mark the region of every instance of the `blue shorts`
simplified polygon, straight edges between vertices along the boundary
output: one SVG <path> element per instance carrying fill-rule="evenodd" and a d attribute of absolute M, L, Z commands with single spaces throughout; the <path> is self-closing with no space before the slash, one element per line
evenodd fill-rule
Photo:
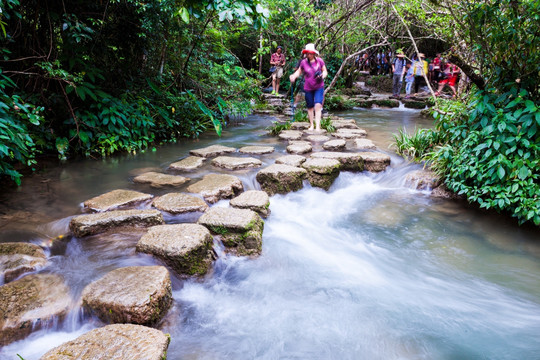
<path fill-rule="evenodd" d="M 318 88 L 320 89 L 310 91 L 306 90 L 305 91 L 305 95 L 306 105 L 308 109 L 314 107 L 316 103 L 323 104 L 324 94 L 324 88 Z"/>

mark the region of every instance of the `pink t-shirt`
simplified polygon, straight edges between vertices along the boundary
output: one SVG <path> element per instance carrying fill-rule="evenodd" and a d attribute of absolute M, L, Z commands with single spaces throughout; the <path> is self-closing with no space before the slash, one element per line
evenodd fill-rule
<path fill-rule="evenodd" d="M 322 77 L 317 79 L 314 75 L 318 70 L 322 72 L 322 70 L 325 65 L 324 61 L 320 58 L 317 57 L 315 63 L 310 64 L 307 58 L 302 60 L 300 64 L 300 68 L 302 69 L 305 79 L 304 88 L 305 91 L 310 91 L 317 90 L 324 87 L 324 81 Z"/>

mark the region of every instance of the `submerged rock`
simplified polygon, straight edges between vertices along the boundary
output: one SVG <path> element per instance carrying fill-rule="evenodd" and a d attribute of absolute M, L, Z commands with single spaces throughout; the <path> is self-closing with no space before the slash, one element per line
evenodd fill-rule
<path fill-rule="evenodd" d="M 302 163 L 306 161 L 306 157 L 299 155 L 288 155 L 277 158 L 275 161 L 276 164 L 283 164 L 295 167 L 299 167 Z"/>
<path fill-rule="evenodd" d="M 287 148 L 286 147 L 287 152 L 294 154 L 302 154 L 307 153 L 312 151 L 312 146 L 310 142 L 306 141 L 291 141 Z"/>
<path fill-rule="evenodd" d="M 355 171 L 364 171 L 364 162 L 362 156 L 358 153 L 333 152 L 319 152 L 311 155 L 311 158 L 318 158 L 333 159 L 337 160 L 341 163 L 342 169 L 346 170 Z"/>
<path fill-rule="evenodd" d="M 423 170 L 418 170 L 408 173 L 405 178 L 405 183 L 407 187 L 409 187 L 420 190 L 430 190 L 435 188 L 440 185 L 440 180 L 438 176 L 433 172 L 429 170 L 421 169 Z"/>
<path fill-rule="evenodd" d="M 174 224 L 172 225 L 161 225 L 150 228 L 148 232 L 142 236 L 136 246 L 136 251 L 153 255 L 159 258 L 176 272 L 180 275 L 201 275 L 206 273 L 210 267 L 213 258 L 212 247 L 213 238 L 206 227 L 196 224 Z"/>
<path fill-rule="evenodd" d="M 371 172 L 378 172 L 385 171 L 386 167 L 390 165 L 391 160 L 390 156 L 382 153 L 376 152 L 361 152 L 357 154 L 361 155 L 364 161 L 364 169 Z"/>
<path fill-rule="evenodd" d="M 301 166 L 308 171 L 308 179 L 311 185 L 316 187 L 320 187 L 326 190 L 328 190 L 335 180 L 339 174 L 339 171 L 341 167 L 341 163 L 337 160 L 333 159 L 321 158 L 317 158 L 313 159 L 309 159 Z"/>
<path fill-rule="evenodd" d="M 0 345 L 6 345 L 14 341 L 22 339 L 32 332 L 52 324 L 58 318 L 65 316 L 69 310 L 71 302 L 69 289 L 61 276 L 54 274 L 35 274 L 29 275 L 0 287 Z"/>
<path fill-rule="evenodd" d="M 172 214 L 176 214 L 192 212 L 204 212 L 208 207 L 205 201 L 197 197 L 190 195 L 182 193 L 170 193 L 159 197 L 154 200 L 152 204 L 155 208 Z"/>
<path fill-rule="evenodd" d="M 139 325 L 127 324 L 113 324 L 92 330 L 71 341 L 65 343 L 47 352 L 40 360 L 46 360 L 97 359 L 138 360 L 165 360 L 168 347 L 170 341 L 170 337 L 155 329 Z"/>
<path fill-rule="evenodd" d="M 266 154 L 271 153 L 275 151 L 274 147 L 268 146 L 246 146 L 239 149 L 239 152 L 242 153 L 257 155 Z"/>
<path fill-rule="evenodd" d="M 283 194 L 301 189 L 303 186 L 303 181 L 307 176 L 307 171 L 304 169 L 282 164 L 274 164 L 257 172 L 256 178 L 262 189 L 270 195 L 273 195 L 278 193 Z"/>
<path fill-rule="evenodd" d="M 258 159 L 250 157 L 238 157 L 220 156 L 212 160 L 212 165 L 230 170 L 236 170 L 248 168 L 260 167 L 263 163 Z"/>
<path fill-rule="evenodd" d="M 302 132 L 301 131 L 293 130 L 285 130 L 281 131 L 278 137 L 281 139 L 286 140 L 300 140 L 302 136 Z"/>
<path fill-rule="evenodd" d="M 266 217 L 269 215 L 270 211 L 269 207 L 270 203 L 268 194 L 263 191 L 253 190 L 249 190 L 230 200 L 230 206 L 236 208 L 245 209 L 249 209 L 254 211 L 260 214 L 261 216 Z"/>
<path fill-rule="evenodd" d="M 355 144 L 357 149 L 376 149 L 376 147 L 372 141 L 368 139 L 355 139 Z"/>
<path fill-rule="evenodd" d="M 313 142 L 324 142 L 330 140 L 330 137 L 323 135 L 311 135 L 306 138 L 306 139 Z"/>
<path fill-rule="evenodd" d="M 220 235 L 224 245 L 235 252 L 240 255 L 248 255 L 259 254 L 262 250 L 262 235 L 264 223 L 258 214 L 252 210 L 231 208 L 213 207 L 200 217 L 198 223 L 205 226 L 212 232 Z"/>
<path fill-rule="evenodd" d="M 197 156 L 190 156 L 180 161 L 170 164 L 169 169 L 180 171 L 192 171 L 200 167 L 204 164 L 205 158 Z"/>
<path fill-rule="evenodd" d="M 443 183 L 432 190 L 431 195 L 433 197 L 447 199 L 452 199 L 456 200 L 457 199 L 463 199 L 464 197 L 457 194 L 448 189 Z"/>
<path fill-rule="evenodd" d="M 340 139 L 335 139 L 337 140 L 332 140 L 328 141 L 323 144 L 323 149 L 331 151 L 334 150 L 341 150 L 345 148 L 346 144 L 346 140 Z"/>
<path fill-rule="evenodd" d="M 144 227 L 162 224 L 163 222 L 163 218 L 160 212 L 156 210 L 119 210 L 107 212 L 84 215 L 77 216 L 71 219 L 69 227 L 73 234 L 77 237 L 81 237 L 104 232 L 113 227 L 123 227 L 127 226 Z"/>
<path fill-rule="evenodd" d="M 84 206 L 96 211 L 106 211 L 122 206 L 131 205 L 135 203 L 140 202 L 151 199 L 153 195 L 143 193 L 135 191 L 118 189 L 101 195 L 88 200 L 84 202 Z"/>
<path fill-rule="evenodd" d="M 190 153 L 192 155 L 199 156 L 205 158 L 212 157 L 223 154 L 235 152 L 236 150 L 235 148 L 219 145 L 212 145 L 204 148 L 191 150 Z"/>
<path fill-rule="evenodd" d="M 153 187 L 172 186 L 180 186 L 191 179 L 184 177 L 176 175 L 172 175 L 154 172 L 148 172 L 140 175 L 134 178 L 133 181 L 136 183 L 146 183 L 151 184 L 149 185 Z"/>
<path fill-rule="evenodd" d="M 108 273 L 100 279 L 91 283 L 85 287 L 82 293 L 82 305 L 104 321 L 114 323 L 155 324 L 164 316 L 170 306 L 172 298 L 171 282 L 168 270 L 162 266 L 131 266 L 114 270 Z"/>
<path fill-rule="evenodd" d="M 236 176 L 224 174 L 209 174 L 204 176 L 202 180 L 186 188 L 189 192 L 201 194 L 205 200 L 211 203 L 215 203 L 221 199 L 234 197 L 233 196 L 243 190 L 243 185 L 240 179 Z"/>
<path fill-rule="evenodd" d="M 46 265 L 47 263 L 46 256 L 43 250 L 40 246 L 31 243 L 14 242 L 0 243 L 0 285 L 3 281 L 7 283 L 13 280 L 24 273 L 34 271 Z"/>

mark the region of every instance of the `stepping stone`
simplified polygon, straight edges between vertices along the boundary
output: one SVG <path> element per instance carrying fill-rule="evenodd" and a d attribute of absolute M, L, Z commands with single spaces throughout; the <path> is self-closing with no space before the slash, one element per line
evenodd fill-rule
<path fill-rule="evenodd" d="M 205 158 L 197 156 L 190 156 L 180 161 L 172 163 L 169 167 L 169 169 L 173 170 L 182 171 L 192 171 L 200 167 L 204 164 Z"/>
<path fill-rule="evenodd" d="M 278 137 L 281 139 L 286 140 L 300 140 L 302 136 L 302 132 L 295 130 L 282 130 L 279 135 Z"/>
<path fill-rule="evenodd" d="M 100 359 L 161 360 L 166 359 L 168 346 L 170 341 L 170 337 L 159 330 L 144 326 L 129 324 L 113 324 L 92 330 L 71 341 L 65 343 L 52 349 L 42 356 L 40 360 L 96 359 Z"/>
<path fill-rule="evenodd" d="M 342 169 L 346 170 L 355 171 L 362 171 L 364 168 L 364 162 L 362 156 L 358 153 L 333 152 L 319 152 L 311 155 L 311 158 L 319 158 L 334 159 L 339 161 L 342 165 Z"/>
<path fill-rule="evenodd" d="M 304 141 L 291 141 L 287 147 L 287 149 L 286 147 L 287 152 L 294 154 L 302 154 L 307 153 L 312 151 L 312 146 L 310 142 Z"/>
<path fill-rule="evenodd" d="M 176 224 L 172 225 L 161 225 L 150 228 L 148 232 L 142 236 L 136 246 L 136 251 L 153 255 L 159 258 L 174 270 L 178 275 L 201 275 L 206 273 L 211 265 L 213 257 L 212 249 L 213 239 L 208 229 L 203 226 L 196 224 Z"/>
<path fill-rule="evenodd" d="M 361 129 L 338 129 L 337 132 L 331 134 L 333 136 L 340 139 L 351 139 L 362 138 L 367 136 L 367 132 L 365 130 Z"/>
<path fill-rule="evenodd" d="M 375 150 L 376 148 L 376 147 L 372 141 L 368 139 L 355 139 L 355 144 L 357 149 L 371 149 Z"/>
<path fill-rule="evenodd" d="M 323 149 L 331 151 L 334 150 L 340 150 L 344 149 L 346 145 L 346 141 L 342 139 L 335 139 L 337 140 L 332 140 L 328 141 L 323 144 Z"/>
<path fill-rule="evenodd" d="M 248 168 L 260 167 L 263 163 L 258 159 L 250 157 L 239 157 L 219 156 L 212 160 L 212 165 L 230 170 L 238 170 Z"/>
<path fill-rule="evenodd" d="M 320 187 L 326 190 L 328 190 L 338 176 L 341 167 L 341 163 L 337 160 L 333 159 L 317 158 L 313 159 L 309 159 L 301 165 L 308 171 L 308 180 L 312 186 Z"/>
<path fill-rule="evenodd" d="M 113 227 L 145 227 L 162 224 L 163 220 L 162 214 L 157 210 L 119 210 L 107 212 L 76 216 L 71 219 L 69 227 L 72 233 L 77 237 L 81 237 L 104 232 Z"/>
<path fill-rule="evenodd" d="M 346 128 L 353 129 L 357 129 L 358 127 L 354 119 L 340 119 L 338 120 L 332 120 L 332 124 L 335 129 L 341 129 Z"/>
<path fill-rule="evenodd" d="M 307 140 L 314 142 L 324 142 L 330 140 L 330 137 L 323 135 L 311 135 L 307 137 Z"/>
<path fill-rule="evenodd" d="M 205 201 L 197 197 L 190 195 L 182 193 L 170 193 L 159 197 L 154 200 L 152 204 L 154 207 L 162 211 L 165 211 L 172 214 L 178 214 L 192 212 L 203 212 L 207 210 L 208 206 Z"/>
<path fill-rule="evenodd" d="M 271 213 L 269 208 L 270 204 L 269 197 L 267 193 L 263 191 L 253 190 L 249 190 L 230 200 L 230 206 L 236 208 L 245 209 L 249 209 L 254 211 L 258 213 L 265 218 Z"/>
<path fill-rule="evenodd" d="M 144 325 L 156 324 L 165 315 L 171 304 L 172 298 L 171 282 L 168 270 L 162 266 L 132 266 L 115 269 L 98 280 L 91 283 L 85 287 L 82 293 L 82 306 L 96 315 L 103 321 L 109 323 L 130 323 Z"/>
<path fill-rule="evenodd" d="M 149 183 L 151 187 L 174 186 L 180 186 L 191 179 L 185 177 L 154 172 L 148 172 L 135 177 L 133 181 L 136 183 Z"/>
<path fill-rule="evenodd" d="M 84 202 L 84 206 L 91 209 L 95 211 L 106 211 L 122 206 L 132 205 L 133 204 L 151 199 L 153 195 L 143 193 L 135 191 L 118 189 L 101 195 L 88 200 Z"/>
<path fill-rule="evenodd" d="M 249 255 L 260 254 L 262 250 L 262 235 L 264 223 L 258 214 L 252 210 L 231 208 L 216 207 L 212 207 L 200 217 L 198 223 L 207 227 L 212 233 L 220 235 L 223 243 L 226 247 L 240 255 Z"/>
<path fill-rule="evenodd" d="M 212 145 L 207 147 L 199 149 L 191 150 L 190 153 L 192 155 L 199 156 L 205 158 L 212 157 L 223 154 L 235 152 L 236 150 L 235 148 L 219 145 Z"/>
<path fill-rule="evenodd" d="M 295 167 L 300 167 L 301 164 L 306 161 L 306 157 L 299 155 L 286 155 L 276 159 L 275 162 L 277 164 L 283 164 Z"/>
<path fill-rule="evenodd" d="M 391 160 L 390 156 L 382 153 L 376 152 L 360 152 L 359 155 L 363 157 L 364 163 L 364 169 L 371 172 L 378 172 L 385 171 L 386 167 L 390 165 Z"/>
<path fill-rule="evenodd" d="M 66 285 L 62 277 L 56 274 L 32 274 L 4 285 L 0 287 L 0 346 L 6 345 L 14 341 L 22 339 L 32 332 L 52 325 L 68 313 L 71 303 L 70 290 Z"/>
<path fill-rule="evenodd" d="M 270 195 L 278 194 L 284 194 L 301 189 L 303 186 L 303 181 L 307 176 L 307 172 L 305 169 L 282 164 L 273 164 L 259 171 L 256 176 L 256 180 L 260 183 L 262 189 Z"/>
<path fill-rule="evenodd" d="M 12 281 L 23 273 L 35 271 L 41 268 L 47 264 L 47 259 L 43 249 L 39 246 L 31 243 L 13 242 L 9 242 L 7 243 L 0 243 L 0 284 Z"/>
<path fill-rule="evenodd" d="M 309 128 L 310 127 L 310 123 L 308 122 L 294 122 L 292 123 L 291 124 L 291 129 L 296 130 L 304 130 Z"/>
<path fill-rule="evenodd" d="M 246 146 L 239 149 L 239 152 L 248 154 L 259 155 L 271 153 L 275 151 L 274 147 L 268 146 Z"/>
<path fill-rule="evenodd" d="M 363 129 L 358 128 L 356 129 L 350 129 L 347 128 L 343 129 L 338 129 L 337 132 L 340 133 L 350 133 L 360 135 L 364 137 L 368 136 L 367 135 L 367 131 Z"/>
<path fill-rule="evenodd" d="M 328 132 L 324 129 L 320 129 L 322 130 L 304 130 L 303 133 L 305 135 L 322 135 Z"/>
<path fill-rule="evenodd" d="M 243 191 L 243 185 L 240 179 L 236 176 L 224 174 L 209 174 L 204 176 L 202 180 L 189 186 L 186 190 L 192 193 L 199 193 L 208 203 L 215 203 L 221 199 L 234 197 L 236 193 Z"/>
<path fill-rule="evenodd" d="M 413 188 L 419 190 L 430 190 L 434 189 L 439 186 L 441 182 L 439 178 L 433 171 L 421 169 L 423 170 L 419 170 L 413 171 L 406 175 L 405 180 L 405 186 Z"/>

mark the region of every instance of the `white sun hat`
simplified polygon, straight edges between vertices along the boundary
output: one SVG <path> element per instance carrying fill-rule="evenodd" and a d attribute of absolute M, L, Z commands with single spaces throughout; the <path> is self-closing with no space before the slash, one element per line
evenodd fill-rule
<path fill-rule="evenodd" d="M 312 53 L 318 55 L 319 55 L 319 52 L 315 49 L 315 45 L 312 43 L 310 43 L 306 45 L 304 51 L 303 49 L 302 54 Z"/>

